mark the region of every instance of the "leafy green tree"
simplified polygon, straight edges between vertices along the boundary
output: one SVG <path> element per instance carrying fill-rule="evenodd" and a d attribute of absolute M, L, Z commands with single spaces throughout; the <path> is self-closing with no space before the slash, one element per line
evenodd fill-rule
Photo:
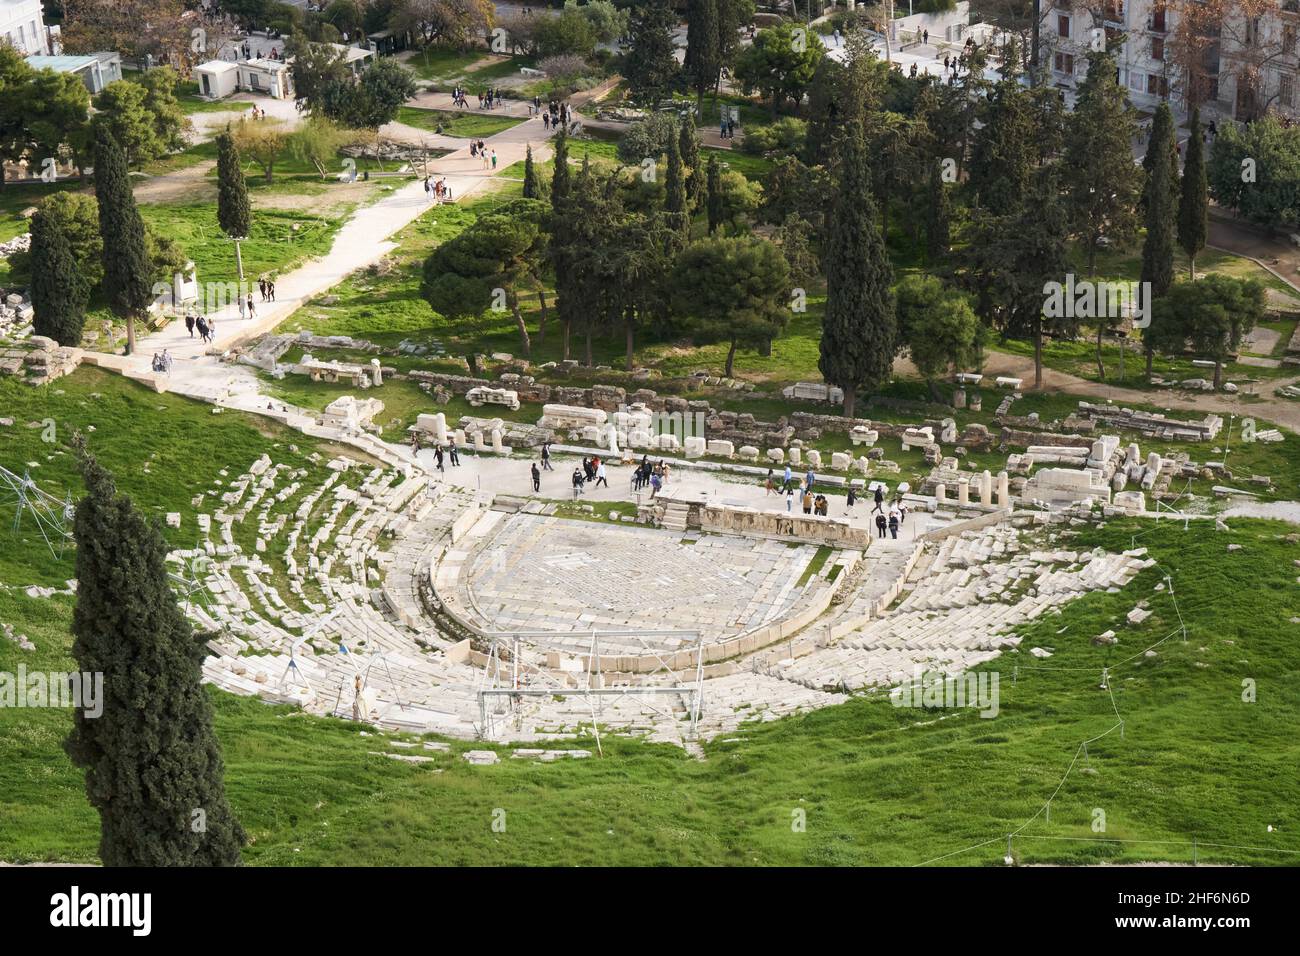
<path fill-rule="evenodd" d="M 217 212 L 219 226 L 234 242 L 238 272 L 241 282 L 244 277 L 240 242 L 251 234 L 251 208 L 238 150 L 233 137 L 228 128 L 217 136 L 216 141 L 218 152 L 217 166 L 218 182 Z"/>
<path fill-rule="evenodd" d="M 712 89 L 717 85 L 721 63 L 721 51 L 717 0 L 688 0 L 686 12 L 687 18 L 687 47 L 683 63 L 693 88 L 697 94 L 697 103 L 702 104 L 705 91 Z"/>
<path fill-rule="evenodd" d="M 307 163 L 315 167 L 323 180 L 330 174 L 329 166 L 335 164 L 340 148 L 357 140 L 358 134 L 339 125 L 325 117 L 312 115 L 298 124 L 288 137 L 287 148 L 288 154 L 300 162 Z"/>
<path fill-rule="evenodd" d="M 1268 115 L 1248 124 L 1243 131 L 1232 123 L 1225 123 L 1215 141 L 1207 174 L 1209 185 L 1216 200 L 1250 221 L 1263 225 L 1272 230 L 1284 224 L 1300 223 L 1300 127 L 1284 126 L 1276 115 Z M 1192 168 L 1193 157 L 1189 140 L 1188 169 Z"/>
<path fill-rule="evenodd" d="M 540 17 L 534 28 L 537 51 L 540 58 L 570 55 L 584 57 L 592 56 L 598 41 L 598 36 L 590 20 L 581 12 L 580 8 L 567 6 L 558 16 Z"/>
<path fill-rule="evenodd" d="M 1006 337 L 1031 339 L 1034 345 L 1035 389 L 1042 389 L 1042 351 L 1044 334 L 1072 337 L 1079 332 L 1079 319 L 1070 315 L 1044 316 L 1049 283 L 1064 283 L 1071 268 L 1068 215 L 1058 187 L 1054 168 L 1046 167 L 1035 176 L 1029 194 L 1013 214 L 1003 217 L 984 216 L 978 220 L 967 250 L 967 276 L 976 296 L 976 311 L 988 327 L 999 330 Z"/>
<path fill-rule="evenodd" d="M 944 401 L 935 381 L 952 369 L 960 371 L 973 367 L 978 360 L 981 325 L 966 296 L 955 290 L 947 289 L 937 277 L 915 273 L 904 278 L 895 289 L 899 339 L 906 347 L 913 364 L 926 382 L 935 401 Z"/>
<path fill-rule="evenodd" d="M 26 155 L 29 144 L 27 125 L 28 116 L 25 106 L 26 98 L 34 72 L 23 56 L 11 43 L 0 43 L 0 190 L 5 186 L 5 162 L 17 163 Z"/>
<path fill-rule="evenodd" d="M 1173 282 L 1176 218 L 1178 198 L 1178 169 L 1173 115 L 1167 103 L 1161 103 L 1156 112 L 1147 153 L 1147 179 L 1144 197 L 1145 231 L 1140 279 L 1144 289 L 1149 289 L 1152 301 L 1166 294 Z M 1144 333 L 1144 349 L 1146 357 L 1146 375 L 1150 379 L 1154 354 L 1152 344 Z M 1148 309 L 1153 302 L 1145 302 Z"/>
<path fill-rule="evenodd" d="M 94 125 L 108 129 L 124 151 L 129 163 L 141 163 L 160 158 L 165 152 L 164 144 L 158 138 L 153 116 L 147 107 L 148 92 L 141 84 L 123 80 L 108 84 L 95 98 Z"/>
<path fill-rule="evenodd" d="M 1136 230 L 1138 221 L 1136 212 L 1141 186 L 1141 175 L 1132 158 L 1131 142 L 1136 133 L 1135 114 L 1124 89 L 1118 84 L 1114 57 L 1107 52 L 1093 51 L 1088 54 L 1089 66 L 1087 76 L 1080 86 L 1075 109 L 1068 126 L 1065 149 L 1065 163 L 1070 172 L 1067 190 L 1074 230 L 1082 239 L 1087 257 L 1089 275 L 1095 275 L 1097 254 L 1103 239 L 1118 244 L 1128 241 Z"/>
<path fill-rule="evenodd" d="M 825 53 L 825 47 L 817 36 L 804 28 L 797 32 L 793 24 L 785 22 L 778 26 L 758 31 L 753 43 L 736 57 L 735 77 L 746 94 L 757 90 L 769 97 L 771 114 L 774 120 L 782 100 L 788 99 L 799 100 L 811 82 Z"/>
<path fill-rule="evenodd" d="M 1189 259 L 1189 277 L 1195 279 L 1195 258 L 1208 242 L 1208 190 L 1207 175 L 1201 139 L 1199 109 L 1194 108 L 1189 129 L 1188 150 L 1181 183 L 1177 221 L 1177 241 Z M 1225 124 L 1224 133 L 1231 139 L 1231 124 Z M 1216 139 L 1216 157 L 1228 154 L 1226 149 L 1221 153 Z M 1230 204 L 1232 197 L 1224 195 L 1220 200 Z M 1239 164 L 1237 176 L 1241 176 Z"/>
<path fill-rule="evenodd" d="M 170 66 L 161 66 L 145 72 L 139 81 L 146 91 L 144 107 L 151 114 L 154 134 L 163 154 L 186 148 L 185 133 L 189 123 L 176 94 L 180 78 Z"/>
<path fill-rule="evenodd" d="M 114 312 L 125 321 L 127 330 L 127 355 L 135 352 L 135 320 L 143 316 L 152 301 L 151 265 L 145 239 L 145 230 L 132 193 L 126 155 L 114 138 L 107 123 L 96 127 L 94 166 L 95 193 L 98 204 L 100 234 L 111 239 L 103 244 L 102 254 L 104 291 Z"/>
<path fill-rule="evenodd" d="M 671 114 L 655 113 L 631 124 L 621 137 L 617 145 L 617 154 L 620 161 L 629 165 L 636 165 L 641 163 L 647 158 L 657 159 L 668 152 L 669 141 L 677 138 L 679 134 L 678 122 Z"/>
<path fill-rule="evenodd" d="M 973 149 L 968 169 L 970 183 L 978 195 L 980 204 L 995 215 L 1004 215 L 1014 210 L 1027 188 L 1037 157 L 1034 120 L 1028 93 L 1012 75 L 996 84 L 981 109 L 981 126 L 975 134 Z"/>
<path fill-rule="evenodd" d="M 311 42 L 295 33 L 290 35 L 285 51 L 290 67 L 298 110 L 316 112 L 323 108 L 322 100 L 352 81 L 352 73 L 346 62 L 345 53 L 328 44 Z"/>
<path fill-rule="evenodd" d="M 1153 311 L 1153 327 L 1159 327 L 1158 338 L 1167 349 L 1171 341 L 1184 340 L 1197 354 L 1215 361 L 1213 384 L 1217 390 L 1222 387 L 1222 366 L 1239 347 L 1244 338 L 1265 318 L 1266 294 L 1264 286 L 1255 279 L 1238 279 L 1220 274 L 1209 274 L 1200 280 L 1174 283 L 1164 298 L 1155 303 Z"/>
<path fill-rule="evenodd" d="M 858 392 L 886 382 L 897 350 L 897 330 L 892 293 L 892 269 L 876 221 L 862 120 L 855 118 L 848 122 L 841 144 L 841 157 L 836 173 L 829 228 L 823 259 L 827 290 L 818 365 L 826 382 L 843 389 L 845 417 L 853 418 Z"/>
<path fill-rule="evenodd" d="M 27 152 L 36 167 L 40 167 L 46 158 L 69 159 L 78 171 L 82 172 L 90 141 L 89 114 L 90 96 L 85 86 L 75 74 L 59 73 L 47 69 L 34 72 L 29 82 L 13 90 L 0 86 L 0 112 L 19 108 L 25 115 Z M 10 99 L 11 92 L 17 99 Z"/>
<path fill-rule="evenodd" d="M 426 261 L 424 268 L 423 296 L 435 311 L 449 318 L 467 318 L 479 316 L 488 309 L 509 309 L 516 322 L 524 355 L 531 355 L 531 342 L 519 303 L 519 287 L 525 279 L 536 278 L 545 255 L 546 205 L 539 200 L 522 198 L 495 212 L 481 217 L 459 235 L 436 248 Z"/>
<path fill-rule="evenodd" d="M 735 355 L 739 347 L 760 348 L 774 339 L 790 320 L 789 268 L 779 248 L 769 241 L 754 237 L 736 238 L 707 238 L 688 245 L 678 258 L 673 274 L 671 295 L 674 315 L 697 343 L 725 342 L 729 344 L 724 373 L 728 378 L 733 375 Z"/>
<path fill-rule="evenodd" d="M 221 751 L 213 726 L 211 699 L 201 684 L 205 635 L 194 635 L 169 586 L 168 547 L 157 525 L 147 522 L 128 498 L 118 494 L 112 476 L 81 447 L 81 469 L 87 492 L 77 505 L 74 526 L 78 590 L 72 626 L 72 652 L 80 672 L 103 675 L 102 713 L 96 716 L 78 708 L 65 748 L 75 764 L 84 769 L 87 798 L 100 814 L 101 834 L 99 856 L 104 866 L 238 866 L 245 835 L 226 799 Z M 105 150 L 97 146 L 96 175 Z"/>
<path fill-rule="evenodd" d="M 675 58 L 672 31 L 677 23 L 667 0 L 651 0 L 632 12 L 632 47 L 623 60 L 622 73 L 627 83 L 630 97 L 634 102 L 652 106 L 669 95 L 676 83 L 680 68 Z"/>
<path fill-rule="evenodd" d="M 711 154 L 707 166 L 707 182 L 706 189 L 708 233 L 711 237 L 721 225 L 724 217 L 723 199 L 720 175 L 720 168 L 715 156 Z"/>
<path fill-rule="evenodd" d="M 31 296 L 34 312 L 34 327 L 36 334 L 51 337 L 64 346 L 80 346 L 85 317 L 85 310 L 89 296 L 89 284 L 80 273 L 68 237 L 63 233 L 61 221 L 38 211 L 31 222 L 31 257 L 32 269 Z"/>
<path fill-rule="evenodd" d="M 326 117 L 345 127 L 375 131 L 396 119 L 401 108 L 417 91 L 412 73 L 398 60 L 386 57 L 372 61 L 355 82 L 350 79 L 331 79 L 321 93 L 321 107 Z"/>

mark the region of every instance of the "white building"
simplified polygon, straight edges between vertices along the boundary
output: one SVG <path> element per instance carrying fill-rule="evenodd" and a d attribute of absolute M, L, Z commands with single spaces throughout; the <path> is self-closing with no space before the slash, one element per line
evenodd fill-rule
<path fill-rule="evenodd" d="M 1177 5 L 1160 0 L 1045 0 L 1040 28 L 1041 56 L 1058 86 L 1074 89 L 1087 72 L 1087 52 L 1102 41 L 1115 56 L 1121 84 L 1128 90 L 1133 103 L 1141 109 L 1151 109 L 1167 98 L 1178 111 L 1185 108 L 1184 76 L 1172 61 L 1172 49 L 1179 27 Z M 1292 117 L 1300 116 L 1300 94 L 1297 90 L 1298 53 L 1297 32 L 1300 28 L 1300 0 L 1275 0 L 1269 14 L 1249 23 L 1240 17 L 1224 23 L 1217 42 L 1206 44 L 1203 60 L 1203 89 L 1198 99 L 1202 106 L 1216 107 L 1223 114 L 1244 119 L 1264 107 Z M 1258 75 L 1253 85 L 1240 79 Z"/>
<path fill-rule="evenodd" d="M 25 55 L 46 55 L 50 53 L 48 34 L 43 19 L 43 11 L 41 0 L 0 0 L 0 39 L 6 40 L 19 51 Z"/>

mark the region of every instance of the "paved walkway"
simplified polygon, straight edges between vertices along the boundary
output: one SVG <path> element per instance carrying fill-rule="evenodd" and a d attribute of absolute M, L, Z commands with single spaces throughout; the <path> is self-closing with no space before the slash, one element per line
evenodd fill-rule
<path fill-rule="evenodd" d="M 438 473 L 432 449 L 422 449 L 417 460 L 433 481 L 446 481 L 456 486 L 513 496 L 557 500 L 574 500 L 571 477 L 582 456 L 556 453 L 552 459 L 554 470 L 542 472 L 540 493 L 532 493 L 530 459 L 483 454 L 476 457 L 472 450 L 462 451 L 458 469 L 445 462 L 445 472 Z M 781 513 L 786 513 L 785 497 L 767 494 L 763 478 L 679 466 L 671 470 L 666 493 L 673 496 L 706 494 L 710 500 L 723 504 Z M 611 502 L 647 503 L 650 499 L 650 489 L 638 493 L 631 490 L 631 466 L 607 465 L 608 487 L 595 487 L 589 482 L 577 502 L 592 505 L 596 514 L 605 515 Z M 831 518 L 846 519 L 856 528 L 874 528 L 871 498 L 860 498 L 852 509 L 847 507 L 845 495 L 835 493 L 829 496 Z M 926 530 L 929 516 L 921 512 L 907 516 L 899 539 L 877 540 L 872 546 L 887 549 L 902 548 Z M 802 476 L 807 468 L 791 468 L 796 479 Z M 802 513 L 797 494 L 792 505 L 795 513 Z M 777 482 L 783 477 L 783 467 L 773 470 Z"/>
<path fill-rule="evenodd" d="M 242 375 L 208 352 L 227 349 L 268 332 L 312 298 L 330 289 L 357 270 L 375 262 L 396 247 L 390 237 L 431 208 L 421 179 L 406 182 L 381 200 L 358 210 L 338 232 L 328 254 L 276 279 L 277 302 L 261 304 L 254 274 L 246 280 L 255 298 L 256 320 L 241 319 L 234 303 L 210 316 L 216 320 L 215 350 L 208 347 L 196 336 L 191 337 L 181 319 L 154 333 L 138 338 L 135 356 L 99 356 L 99 365 L 128 373 L 137 378 L 152 378 L 152 356 L 166 349 L 176 362 L 167 382 L 168 390 L 212 400 L 211 389 Z M 551 149 L 539 120 L 523 123 L 485 140 L 498 154 L 497 170 L 484 170 L 480 159 L 471 156 L 467 140 L 456 140 L 457 150 L 429 164 L 431 176 L 446 179 L 457 203 L 484 189 L 505 169 L 523 158 L 530 142 L 538 161 L 548 159 Z"/>

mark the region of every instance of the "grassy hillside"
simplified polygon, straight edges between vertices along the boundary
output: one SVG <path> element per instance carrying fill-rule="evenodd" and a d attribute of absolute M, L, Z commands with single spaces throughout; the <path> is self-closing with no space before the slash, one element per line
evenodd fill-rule
<path fill-rule="evenodd" d="M 1278 522 L 1233 522 L 1231 532 L 1112 521 L 1068 540 L 1069 548 L 1147 546 L 1160 563 L 1118 594 L 1094 593 L 1025 629 L 1024 653 L 1007 654 L 989 666 L 1000 674 L 1001 713 L 988 721 L 969 711 L 936 713 L 897 708 L 879 694 L 809 715 L 753 727 L 706 745 L 699 761 L 672 747 L 604 735 L 605 757 L 545 764 L 509 759 L 490 767 L 469 766 L 458 753 L 480 745 L 456 741 L 432 763 L 413 766 L 379 756 L 398 735 L 366 734 L 348 722 L 320 719 L 213 691 L 231 798 L 253 841 L 245 856 L 253 864 L 914 864 L 990 841 L 946 863 L 993 864 L 1005 853 L 1006 834 L 1032 818 L 1060 785 L 1047 822 L 1041 814 L 1015 840 L 1022 862 L 1173 859 L 1263 864 L 1295 863 L 1300 849 L 1291 820 L 1300 799 L 1300 646 L 1292 619 L 1300 616 L 1295 567 L 1300 548 Z M 281 458 L 314 450 L 310 440 L 280 434 L 262 422 L 139 388 L 87 369 L 41 392 L 0 380 L 0 404 L 18 420 L 0 431 L 0 462 L 41 461 L 34 473 L 52 490 L 76 486 L 65 444 L 72 428 L 95 424 L 92 442 L 145 512 L 189 511 L 189 497 L 221 468 L 241 469 L 263 449 Z M 0 709 L 0 860 L 94 860 L 99 830 L 76 771 L 60 748 L 72 721 L 67 711 Z M 69 668 L 71 597 L 31 598 L 20 589 L 25 584 L 60 585 L 72 572 L 4 522 L 0 536 L 0 618 L 37 644 L 34 652 L 0 639 L 0 670 Z M 1143 655 L 1178 626 L 1162 570 L 1171 572 L 1189 639 L 1176 634 Z M 1093 744 L 1062 783 L 1080 742 L 1115 727 L 1119 711 L 1125 726 Z M 49 415 L 60 425 L 54 445 L 24 425 Z M 1126 613 L 1144 597 L 1155 614 L 1136 628 L 1125 624 Z M 1120 635 L 1115 647 L 1095 648 L 1089 638 L 1110 627 Z M 1244 679 L 1257 681 L 1257 703 L 1242 702 Z M 1097 808 L 1106 812 L 1105 834 L 1090 829 Z M 1097 688 L 1103 666 L 1111 666 L 1110 693 Z M 797 810 L 806 811 L 806 833 L 791 828 Z M 1036 645 L 1055 651 L 1044 661 L 1027 654 Z M 505 832 L 492 829 L 495 811 L 505 810 Z"/>

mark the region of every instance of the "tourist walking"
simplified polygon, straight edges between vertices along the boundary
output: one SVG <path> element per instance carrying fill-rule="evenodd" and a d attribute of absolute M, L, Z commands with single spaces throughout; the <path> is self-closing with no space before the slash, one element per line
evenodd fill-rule
<path fill-rule="evenodd" d="M 772 495 L 775 491 L 774 486 L 773 471 L 770 467 L 767 472 L 765 483 L 765 497 Z"/>
<path fill-rule="evenodd" d="M 190 338 L 192 338 L 194 334 L 195 324 L 195 319 L 193 315 L 187 312 L 185 316 L 185 324 Z"/>
<path fill-rule="evenodd" d="M 608 487 L 606 475 L 606 470 L 604 462 L 599 460 L 595 470 L 596 482 L 595 487 Z"/>
<path fill-rule="evenodd" d="M 899 515 L 895 512 L 892 511 L 888 519 L 888 525 L 891 536 L 893 539 L 897 539 L 899 527 Z"/>
<path fill-rule="evenodd" d="M 585 479 L 581 468 L 575 467 L 572 477 L 572 481 L 575 497 L 583 493 L 583 486 Z"/>
<path fill-rule="evenodd" d="M 460 464 L 457 445 L 454 437 L 451 437 L 449 444 L 449 454 L 450 462 L 453 467 L 459 467 Z"/>
<path fill-rule="evenodd" d="M 883 506 L 884 498 L 883 489 L 878 485 L 874 490 L 874 506 L 871 513 L 881 513 L 883 516 Z"/>
<path fill-rule="evenodd" d="M 886 535 L 887 522 L 884 513 L 876 514 L 875 522 L 878 533 L 878 537 L 883 539 Z"/>
<path fill-rule="evenodd" d="M 246 306 L 247 310 L 247 318 L 251 320 L 255 318 L 255 305 L 250 291 L 247 296 Z"/>
<path fill-rule="evenodd" d="M 435 453 L 436 468 L 440 473 L 445 472 L 444 463 L 444 452 L 441 443 L 435 446 Z"/>
<path fill-rule="evenodd" d="M 550 462 L 550 441 L 543 443 L 541 451 L 541 460 L 543 470 L 554 470 Z"/>
<path fill-rule="evenodd" d="M 267 279 L 267 288 L 268 300 L 275 303 L 276 297 L 275 283 L 273 279 Z"/>
<path fill-rule="evenodd" d="M 531 464 L 530 472 L 531 471 L 532 484 L 534 493 L 540 492 L 540 484 L 541 472 L 536 462 Z"/>
<path fill-rule="evenodd" d="M 786 492 L 790 491 L 792 487 L 792 471 L 790 465 L 787 464 L 784 469 L 784 473 L 782 490 Z"/>

